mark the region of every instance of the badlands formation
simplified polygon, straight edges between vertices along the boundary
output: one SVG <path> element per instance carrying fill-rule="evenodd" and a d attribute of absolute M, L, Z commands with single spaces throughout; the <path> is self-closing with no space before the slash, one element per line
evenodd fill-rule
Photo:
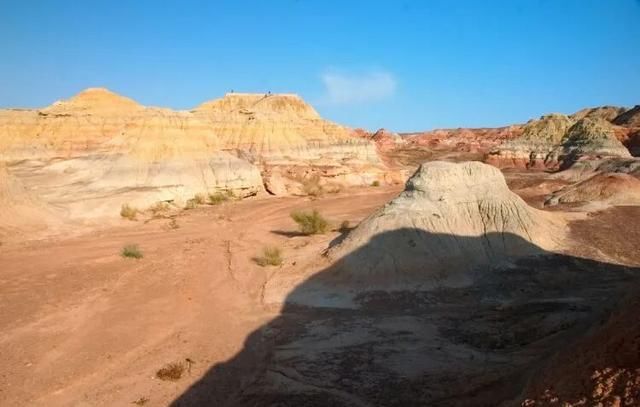
<path fill-rule="evenodd" d="M 117 218 L 121 206 L 125 204 L 143 210 L 159 202 L 166 202 L 180 207 L 199 194 L 229 193 L 239 197 L 255 195 L 267 191 L 275 195 L 303 194 L 310 183 L 313 188 L 339 189 L 344 186 L 368 185 L 375 181 L 383 183 L 393 180 L 380 160 L 372 143 L 352 136 L 349 129 L 322 119 L 315 110 L 296 95 L 244 94 L 228 94 L 223 98 L 205 103 L 188 112 L 145 106 L 101 88 L 88 89 L 69 99 L 38 110 L 0 110 L 0 162 L 5 179 L 1 185 L 0 196 L 10 196 L 9 185 L 22 184 L 39 206 L 49 208 L 52 215 L 41 219 L 41 225 L 58 221 L 101 221 Z M 38 211 L 29 211 L 28 219 L 37 216 Z"/>
<path fill-rule="evenodd" d="M 492 129 L 449 129 L 407 134 L 353 130 L 325 120 L 297 95 L 229 94 L 186 111 L 148 107 L 104 89 L 89 89 L 68 100 L 35 110 L 0 109 L 0 354 L 4 356 L 0 385 L 0 405 L 69 406 L 211 406 L 537 406 L 639 405 L 640 373 L 637 361 L 640 217 L 640 162 L 637 155 L 640 110 L 609 107 L 585 109 L 572 115 L 551 114 L 527 123 Z M 314 235 L 296 229 L 291 213 L 315 210 L 327 221 Z M 140 209 L 135 223 L 119 216 L 123 204 Z"/>

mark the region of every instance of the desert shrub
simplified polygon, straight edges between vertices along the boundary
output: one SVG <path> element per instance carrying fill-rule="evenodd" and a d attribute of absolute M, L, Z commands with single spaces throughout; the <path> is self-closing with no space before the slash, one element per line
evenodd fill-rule
<path fill-rule="evenodd" d="M 174 218 L 172 218 L 168 224 L 168 226 L 169 228 L 174 230 L 179 228 L 179 225 L 176 219 Z"/>
<path fill-rule="evenodd" d="M 313 177 L 305 179 L 301 181 L 303 189 L 303 192 L 307 195 L 315 197 L 319 197 L 325 192 L 323 187 L 320 184 L 320 180 L 319 176 L 313 176 Z"/>
<path fill-rule="evenodd" d="M 189 199 L 188 201 L 187 199 L 184 209 L 186 210 L 195 209 L 197 206 L 197 202 L 193 199 Z"/>
<path fill-rule="evenodd" d="M 283 260 L 281 250 L 277 247 L 264 247 L 262 253 L 262 255 L 254 259 L 257 264 L 263 267 L 266 266 L 278 266 L 282 264 Z"/>
<path fill-rule="evenodd" d="M 146 405 L 149 402 L 149 398 L 145 397 L 140 397 L 140 398 L 132 402 L 132 404 L 134 404 L 140 406 Z"/>
<path fill-rule="evenodd" d="M 128 204 L 122 204 L 120 213 L 121 217 L 125 218 L 129 220 L 136 220 L 137 215 L 138 211 L 135 207 L 133 207 Z"/>
<path fill-rule="evenodd" d="M 337 230 L 341 233 L 347 233 L 350 229 L 350 223 L 348 220 L 344 220 L 341 224 L 339 229 Z"/>
<path fill-rule="evenodd" d="M 228 200 L 229 199 L 229 195 L 221 192 L 215 192 L 217 193 L 209 194 L 209 203 L 213 205 L 217 205 L 222 203 Z"/>
<path fill-rule="evenodd" d="M 170 208 L 169 204 L 166 202 L 162 202 L 162 201 L 156 203 L 149 208 L 153 215 L 157 216 L 163 212 L 167 212 Z"/>
<path fill-rule="evenodd" d="M 132 258 L 139 259 L 143 257 L 142 253 L 137 245 L 126 245 L 123 249 L 121 253 L 122 256 L 126 258 Z"/>
<path fill-rule="evenodd" d="M 374 180 L 371 184 L 371 186 L 375 187 L 379 187 L 380 186 L 380 182 L 378 180 Z"/>
<path fill-rule="evenodd" d="M 206 197 L 204 194 L 200 193 L 199 193 L 194 196 L 193 201 L 198 205 L 204 205 L 206 202 Z"/>
<path fill-rule="evenodd" d="M 179 380 L 184 372 L 185 368 L 184 364 L 175 362 L 174 363 L 170 363 L 160 369 L 156 373 L 156 377 L 162 380 L 167 381 L 175 381 Z"/>
<path fill-rule="evenodd" d="M 298 225 L 301 232 L 308 235 L 325 233 L 329 227 L 329 222 L 315 209 L 311 211 L 297 211 L 291 213 L 291 217 Z"/>

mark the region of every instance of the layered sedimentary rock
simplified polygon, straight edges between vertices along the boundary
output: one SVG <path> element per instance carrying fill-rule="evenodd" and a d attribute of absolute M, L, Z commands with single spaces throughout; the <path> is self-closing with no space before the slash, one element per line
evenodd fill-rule
<path fill-rule="evenodd" d="M 601 118 L 586 118 L 581 119 L 572 126 L 563 138 L 561 146 L 557 148 L 546 158 L 546 162 L 559 163 L 564 167 L 568 167 L 575 162 L 582 159 L 593 159 L 605 157 L 616 157 L 627 158 L 631 156 L 628 150 L 615 136 L 615 132 L 612 125 L 607 121 Z"/>
<path fill-rule="evenodd" d="M 341 243 L 329 250 L 328 256 L 338 262 L 336 275 L 353 283 L 369 286 L 384 285 L 463 285 L 472 280 L 472 270 L 515 256 L 534 254 L 555 247 L 562 240 L 563 228 L 552 215 L 530 207 L 519 197 L 510 191 L 501 172 L 495 167 L 477 162 L 454 163 L 444 162 L 430 162 L 422 165 L 408 181 L 404 192 L 358 225 Z"/>
<path fill-rule="evenodd" d="M 632 108 L 622 113 L 612 120 L 613 123 L 617 125 L 629 127 L 640 127 L 640 105 L 637 105 Z"/>
<path fill-rule="evenodd" d="M 412 145 L 423 146 L 439 149 L 454 149 L 458 151 L 469 152 L 487 152 L 504 141 L 512 139 L 521 135 L 523 126 L 515 125 L 506 127 L 494 128 L 469 128 L 447 129 L 440 129 L 419 133 L 406 134 L 407 141 Z"/>
<path fill-rule="evenodd" d="M 228 93 L 223 98 L 204 103 L 193 110 L 193 114 L 208 123 L 224 148 L 242 151 L 242 157 L 261 167 L 267 191 L 275 195 L 304 193 L 305 184 L 315 183 L 328 188 L 337 188 L 342 185 L 367 185 L 374 181 L 393 182 L 387 176 L 373 143 L 354 136 L 351 129 L 323 120 L 313 108 L 296 95 L 248 94 Z"/>
<path fill-rule="evenodd" d="M 591 159 L 605 157 L 621 157 L 625 158 L 630 156 L 629 150 L 619 140 L 626 138 L 628 133 L 612 125 L 606 118 L 611 117 L 617 110 L 613 108 L 594 109 L 579 112 L 570 117 L 558 114 L 543 116 L 539 120 L 531 121 L 524 126 L 522 136 L 510 141 L 503 143 L 492 150 L 486 158 L 486 162 L 501 167 L 542 168 L 565 168 L 580 159 Z"/>
<path fill-rule="evenodd" d="M 507 141 L 498 146 L 489 153 L 486 161 L 491 164 L 501 167 L 544 168 L 546 165 L 547 156 L 561 143 L 567 131 L 573 123 L 569 117 L 561 114 L 552 114 L 543 116 L 539 119 L 529 121 L 523 128 L 522 135 L 512 140 Z"/>
<path fill-rule="evenodd" d="M 580 161 L 567 170 L 557 174 L 558 178 L 574 181 L 574 182 L 549 195 L 545 202 L 545 206 L 553 206 L 561 204 L 579 205 L 587 208 L 600 209 L 607 206 L 616 205 L 640 205 L 640 160 L 632 158 L 625 159 L 619 158 L 609 158 L 604 160 L 590 161 Z"/>
<path fill-rule="evenodd" d="M 598 106 L 600 107 L 586 108 L 581 110 L 571 115 L 571 119 L 577 121 L 584 118 L 599 119 L 603 119 L 607 121 L 611 122 L 617 117 L 626 111 L 627 109 L 623 107 L 615 106 Z"/>
<path fill-rule="evenodd" d="M 284 175 L 282 193 L 287 193 L 288 174 L 297 181 L 317 178 L 319 183 L 352 184 L 368 184 L 385 176 L 385 168 L 379 160 L 373 143 L 352 136 L 350 130 L 322 119 L 313 108 L 294 95 L 258 95 L 232 94 L 202 105 L 190 112 L 143 106 L 130 99 L 101 88 L 88 89 L 69 99 L 39 110 L 0 110 L 0 150 L 7 173 L 37 195 L 42 202 L 57 206 L 67 217 L 88 219 L 116 215 L 124 202 L 143 209 L 159 201 L 172 201 L 179 205 L 197 194 L 228 190 L 239 196 L 252 195 L 264 190 L 263 177 L 276 170 Z"/>

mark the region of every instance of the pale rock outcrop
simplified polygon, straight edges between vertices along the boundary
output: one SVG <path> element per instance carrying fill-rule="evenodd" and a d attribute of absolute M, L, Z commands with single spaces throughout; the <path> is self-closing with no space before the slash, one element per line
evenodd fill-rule
<path fill-rule="evenodd" d="M 422 165 L 408 181 L 404 192 L 362 222 L 339 244 L 327 251 L 329 258 L 337 262 L 335 278 L 368 287 L 410 286 L 415 288 L 439 285 L 466 285 L 473 277 L 472 270 L 518 256 L 537 254 L 556 247 L 562 242 L 564 230 L 561 222 L 551 214 L 531 208 L 519 197 L 508 189 L 502 173 L 495 167 L 477 162 L 452 163 L 446 162 L 430 162 Z"/>
<path fill-rule="evenodd" d="M 553 176 L 574 182 L 554 192 L 546 198 L 545 206 L 554 206 L 562 204 L 567 204 L 578 207 L 584 210 L 598 210 L 614 205 L 640 205 L 640 159 L 634 158 L 610 158 L 588 161 L 579 161 L 566 170 L 558 173 Z"/>

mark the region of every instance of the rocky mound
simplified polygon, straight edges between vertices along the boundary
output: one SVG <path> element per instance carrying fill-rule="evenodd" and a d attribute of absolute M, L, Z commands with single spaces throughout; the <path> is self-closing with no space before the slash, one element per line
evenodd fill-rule
<path fill-rule="evenodd" d="M 545 206 L 553 206 L 561 204 L 579 205 L 586 209 L 598 210 L 611 205 L 640 205 L 640 160 L 630 159 L 609 158 L 604 160 L 594 161 L 580 161 L 567 170 L 557 174 L 557 178 L 576 181 L 549 195 L 545 202 Z"/>
<path fill-rule="evenodd" d="M 631 156 L 627 148 L 615 137 L 615 133 L 612 125 L 607 121 L 601 118 L 589 118 L 587 117 L 580 120 L 571 127 L 563 138 L 561 146 L 556 149 L 546 157 L 546 162 L 558 162 L 561 168 L 566 168 L 579 159 L 592 159 L 606 157 L 618 157 L 627 158 Z"/>
<path fill-rule="evenodd" d="M 632 108 L 616 117 L 613 121 L 614 124 L 629 127 L 640 127 L 640 105 L 637 105 Z"/>
<path fill-rule="evenodd" d="M 584 118 L 601 119 L 611 122 L 617 117 L 621 114 L 625 112 L 627 109 L 623 107 L 613 106 L 602 106 L 598 107 L 590 108 L 583 109 L 571 115 L 570 118 L 575 121 L 580 120 Z"/>
<path fill-rule="evenodd" d="M 551 114 L 540 117 L 540 119 L 529 121 L 523 128 L 521 136 L 509 141 L 503 143 L 490 152 L 487 158 L 487 162 L 498 167 L 545 168 L 547 157 L 561 142 L 569 129 L 573 123 L 569 117 L 561 114 Z"/>
<path fill-rule="evenodd" d="M 456 151 L 473 152 L 481 152 L 486 153 L 504 141 L 512 139 L 521 135 L 522 130 L 522 126 L 512 126 L 496 128 L 472 128 L 440 129 L 418 133 L 412 133 L 406 135 L 407 140 L 411 145 L 426 146 L 437 149 L 455 149 Z"/>
<path fill-rule="evenodd" d="M 339 262 L 339 276 L 365 285 L 388 284 L 464 285 L 472 278 L 471 271 L 479 267 L 497 263 L 510 257 L 534 254 L 539 248 L 554 248 L 561 239 L 562 228 L 550 214 L 531 208 L 520 198 L 509 190 L 501 172 L 494 167 L 477 162 L 454 163 L 444 162 L 430 162 L 422 165 L 408 181 L 404 192 L 364 221 L 341 243 L 329 250 L 328 255 Z"/>
<path fill-rule="evenodd" d="M 127 203 L 143 208 L 160 201 L 173 201 L 180 206 L 195 195 L 227 190 L 241 197 L 264 191 L 264 182 L 274 173 L 281 174 L 280 194 L 292 193 L 288 185 L 295 183 L 298 188 L 309 180 L 340 185 L 368 185 L 375 180 L 384 180 L 386 169 L 379 159 L 373 143 L 353 136 L 350 130 L 322 119 L 313 108 L 296 95 L 260 95 L 232 94 L 202 105 L 190 112 L 143 106 L 130 99 L 101 88 L 92 88 L 40 110 L 0 110 L 0 150 L 3 160 L 28 190 L 38 188 L 39 195 L 46 203 L 58 205 L 72 218 L 94 218 L 107 215 L 118 216 L 120 205 Z"/>

